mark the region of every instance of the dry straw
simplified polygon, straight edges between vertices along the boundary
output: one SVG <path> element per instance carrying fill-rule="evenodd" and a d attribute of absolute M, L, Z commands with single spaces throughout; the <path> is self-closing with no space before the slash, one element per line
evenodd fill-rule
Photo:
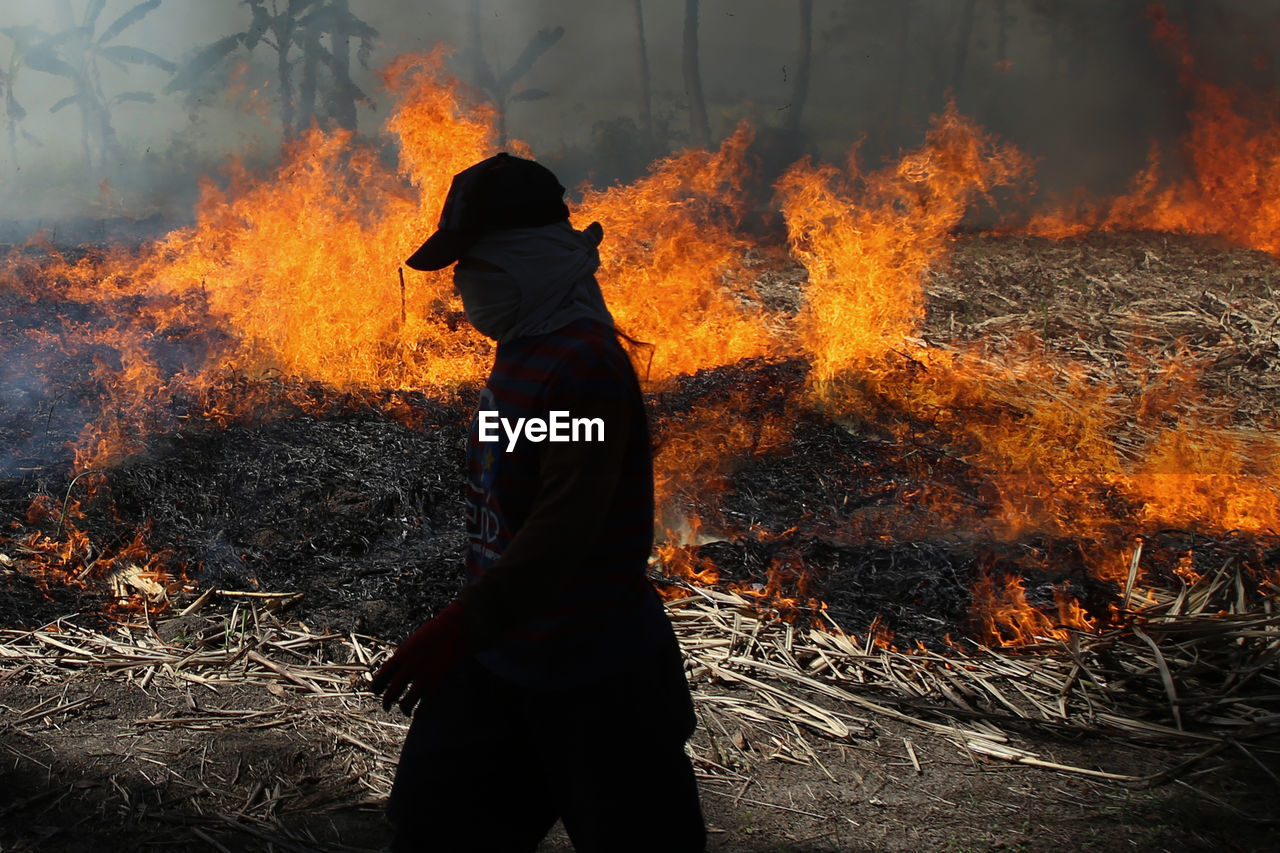
<path fill-rule="evenodd" d="M 756 601 L 719 590 L 692 588 L 666 607 L 682 643 L 707 744 L 695 754 L 701 771 L 734 778 L 745 754 L 794 763 L 816 762 L 813 738 L 849 743 L 873 736 L 874 717 L 890 719 L 951 742 L 962 755 L 1141 785 L 1162 782 L 1228 745 L 1240 749 L 1280 728 L 1280 619 L 1274 592 L 1248 605 L 1240 572 L 1229 563 L 1175 592 L 1147 592 L 1147 603 L 1127 613 L 1123 626 L 1019 649 L 900 650 L 864 643 L 833 626 L 803 630 L 760 610 Z M 267 709 L 209 712 L 192 700 L 186 710 L 141 721 L 138 726 L 208 730 L 290 727 L 352 750 L 349 761 L 371 798 L 385 796 L 405 724 L 382 711 L 367 690 L 368 674 L 391 650 L 385 642 L 366 635 L 317 633 L 280 615 L 298 595 L 209 591 L 168 622 L 94 631 L 64 619 L 35 631 L 0 631 L 0 682 L 58 683 L 92 674 L 139 683 L 215 690 L 226 684 L 261 684 L 282 701 Z M 1175 769 L 1143 777 L 1051 762 L 1016 743 L 1035 730 L 1099 733 L 1132 741 L 1190 747 L 1197 755 Z M 5 724 L 17 730 L 88 701 L 48 699 Z M 923 772 L 913 744 L 907 739 L 905 750 L 916 772 Z"/>

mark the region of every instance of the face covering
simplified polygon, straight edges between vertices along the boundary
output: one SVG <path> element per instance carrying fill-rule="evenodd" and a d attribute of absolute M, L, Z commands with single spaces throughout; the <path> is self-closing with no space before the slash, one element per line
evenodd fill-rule
<path fill-rule="evenodd" d="M 500 341 L 511 331 L 520 316 L 521 300 L 520 287 L 514 278 L 505 272 L 454 268 L 454 283 L 460 295 L 468 321 L 482 334 L 494 340 Z"/>
<path fill-rule="evenodd" d="M 550 333 L 580 319 L 590 319 L 612 326 L 613 322 L 594 275 L 600 263 L 597 247 L 603 235 L 598 224 L 578 232 L 566 221 L 543 226 L 495 231 L 484 235 L 471 248 L 467 255 L 488 262 L 502 271 L 455 268 L 454 278 L 469 319 L 475 328 L 499 342 Z"/>

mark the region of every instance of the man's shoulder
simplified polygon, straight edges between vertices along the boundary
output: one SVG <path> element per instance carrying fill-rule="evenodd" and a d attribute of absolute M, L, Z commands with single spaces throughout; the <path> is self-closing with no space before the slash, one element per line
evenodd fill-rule
<path fill-rule="evenodd" d="M 525 339 L 520 354 L 512 353 L 523 360 L 544 365 L 558 376 L 569 377 L 581 372 L 595 373 L 602 370 L 610 372 L 631 368 L 629 359 L 619 343 L 613 327 L 595 320 L 579 319 L 553 332 Z"/>
<path fill-rule="evenodd" d="M 513 401 L 519 398 L 519 405 L 535 408 L 539 399 L 545 404 L 551 400 L 595 395 L 630 399 L 639 392 L 630 358 L 619 342 L 612 326 L 592 320 L 578 320 L 550 333 L 516 340 L 500 346 L 489 384 L 502 399 Z"/>

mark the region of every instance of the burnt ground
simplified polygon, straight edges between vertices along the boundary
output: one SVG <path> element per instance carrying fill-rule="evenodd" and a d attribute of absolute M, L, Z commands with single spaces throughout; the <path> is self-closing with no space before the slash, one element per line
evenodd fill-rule
<path fill-rule="evenodd" d="M 123 462 L 78 479 L 70 473 L 77 418 L 98 402 L 94 378 L 71 365 L 52 382 L 18 384 L 10 367 L 0 430 L 10 448 L 0 480 L 0 504 L 10 528 L 0 535 L 0 627 L 28 630 L 75 613 L 75 623 L 108 633 L 121 616 L 108 583 L 140 530 L 152 564 L 188 581 L 171 583 L 175 606 L 152 617 L 160 624 L 205 589 L 303 594 L 282 617 L 313 632 L 396 640 L 455 594 L 461 545 L 459 483 L 469 399 L 400 401 L 393 418 L 383 400 L 353 398 L 315 410 L 297 403 L 311 392 L 271 379 L 228 378 L 226 394 L 253 393 L 273 402 L 228 425 L 201 422 L 178 400 L 162 429 Z M 666 486 L 668 521 L 697 516 L 701 532 L 671 539 L 693 563 L 716 566 L 726 587 L 786 590 L 801 601 L 782 615 L 806 625 L 806 599 L 826 601 L 830 618 L 860 636 L 879 619 L 904 643 L 940 647 L 947 636 L 977 636 L 970 591 L 981 572 L 1017 572 L 1033 602 L 1051 607 L 1055 587 L 1069 589 L 1093 615 L 1105 616 L 1118 588 L 1089 574 L 1083 554 L 1135 531 L 1120 506 L 1116 531 L 1030 533 L 1011 542 L 981 530 L 991 486 L 936 421 L 895 410 L 891 419 L 833 417 L 804 404 L 802 360 L 750 361 L 681 379 L 651 396 L 660 461 L 701 418 L 723 419 L 721 403 L 744 424 L 787 423 L 783 440 L 759 425 L 727 443 L 735 453 L 691 464 L 687 482 Z M 7 665 L 0 673 L 0 844 L 6 850 L 263 849 L 378 849 L 383 835 L 377 799 L 324 717 L 326 703 L 351 701 L 246 683 L 211 688 L 72 669 L 58 676 Z M 874 716 L 863 734 L 843 740 L 808 738 L 814 754 L 799 759 L 744 730 L 699 729 L 694 750 L 707 761 L 724 754 L 716 739 L 735 742 L 728 768 L 705 765 L 704 798 L 715 850 L 1268 850 L 1277 813 L 1275 742 L 1219 750 L 1157 784 L 1123 784 L 983 758 L 897 719 Z M 963 238 L 949 266 L 935 271 L 926 334 L 935 340 L 1012 347 L 1033 331 L 1046 352 L 1084 360 L 1149 335 L 1151 357 L 1179 350 L 1204 367 L 1210 396 L 1232 400 L 1241 426 L 1257 426 L 1277 402 L 1274 260 L 1207 241 L 1109 235 L 1062 243 L 980 235 Z M 1181 767 L 1204 750 L 1142 741 L 1105 728 L 1083 732 L 1013 724 L 1010 735 L 1053 762 L 1143 777 Z M 1170 577 L 1184 555 L 1201 571 L 1232 561 L 1259 582 L 1280 569 L 1280 540 L 1268 535 L 1146 530 L 1151 575 Z M 47 354 L 26 332 L 40 323 L 41 295 L 24 294 L 0 324 L 5 352 L 36 360 Z M 940 483 L 960 522 L 919 526 L 937 505 L 918 496 Z M 62 305 L 58 313 L 95 323 L 97 306 Z M 705 678 L 696 687 L 703 696 L 735 689 Z M 1122 373 L 1138 360 L 1131 349 L 1107 367 Z M 72 553 L 55 559 L 50 549 L 64 541 Z M 915 442 L 903 453 L 903 420 Z"/>

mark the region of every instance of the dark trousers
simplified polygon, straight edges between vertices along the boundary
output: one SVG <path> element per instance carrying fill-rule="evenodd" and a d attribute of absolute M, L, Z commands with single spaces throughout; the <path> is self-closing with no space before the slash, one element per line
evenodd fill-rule
<path fill-rule="evenodd" d="M 414 717 L 403 748 L 387 810 L 395 833 L 393 852 L 424 851 L 516 853 L 534 850 L 557 819 L 561 819 L 578 853 L 641 851 L 695 852 L 705 850 L 705 832 L 693 770 L 683 748 L 696 723 L 675 639 L 648 664 L 583 688 L 552 691 L 523 688 L 500 679 L 471 659 L 459 667 Z"/>

